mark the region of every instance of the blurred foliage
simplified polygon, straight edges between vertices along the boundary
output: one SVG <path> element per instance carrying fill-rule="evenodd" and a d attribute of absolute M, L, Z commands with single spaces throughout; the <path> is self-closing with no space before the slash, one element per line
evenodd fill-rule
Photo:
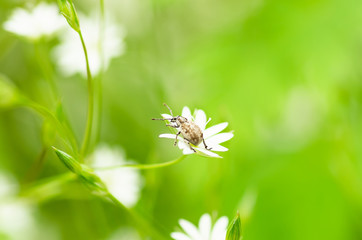
<path fill-rule="evenodd" d="M 231 150 L 222 154 L 223 159 L 213 159 L 190 156 L 180 163 L 167 168 L 142 171 L 145 184 L 139 201 L 134 210 L 167 236 L 176 228 L 178 219 L 185 218 L 195 223 L 203 213 L 208 212 L 218 216 L 226 215 L 231 220 L 239 208 L 244 239 L 313 240 L 362 240 L 362 1 L 352 0 L 277 1 L 247 0 L 208 1 L 204 0 L 105 0 L 106 15 L 112 15 L 127 30 L 125 54 L 112 61 L 103 78 L 103 110 L 100 142 L 121 146 L 125 151 L 128 158 L 140 163 L 163 162 L 177 158 L 181 153 L 170 141 L 157 138 L 166 128 L 160 123 L 149 120 L 168 110 L 161 105 L 165 101 L 177 115 L 184 106 L 203 109 L 212 120 L 210 125 L 225 121 L 230 123 L 228 130 L 234 130 L 235 137 L 224 145 Z M 126 212 L 88 192 L 77 181 L 59 187 L 56 194 L 39 201 L 40 212 L 57 229 L 60 239 L 107 239 L 116 231 L 133 226 Z M 23 187 L 68 172 L 52 151 L 46 151 L 43 167 L 34 180 L 27 178 L 43 151 L 44 119 L 37 113 L 24 108 L 7 108 L 0 111 L 0 169 L 13 173 Z M 8 78 L 29 99 L 52 110 L 56 109 L 47 80 L 37 56 L 36 44 L 0 29 L 0 73 Z M 87 99 L 86 80 L 80 75 L 64 76 L 57 69 L 49 51 L 60 42 L 55 38 L 39 42 L 46 54 L 39 58 L 50 63 L 56 84 L 59 88 L 64 110 L 80 144 L 85 127 Z M 35 1 L 1 0 L 0 5 L 0 23 L 4 22 L 15 8 Z M 99 9 L 99 1 L 76 0 L 77 12 L 91 13 Z M 254 189 L 250 198 L 248 189 Z"/>

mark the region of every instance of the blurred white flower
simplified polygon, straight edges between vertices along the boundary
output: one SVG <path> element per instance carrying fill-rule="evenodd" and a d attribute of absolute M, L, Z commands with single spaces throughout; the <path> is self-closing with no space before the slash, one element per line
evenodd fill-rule
<path fill-rule="evenodd" d="M 17 195 L 19 188 L 18 182 L 16 180 L 11 174 L 4 172 L 0 172 L 0 239 L 22 240 L 25 239 L 40 239 L 39 236 L 43 239 L 58 239 L 55 230 L 48 222 L 44 222 L 39 216 L 37 207 L 33 204 L 25 199 L 18 198 Z"/>
<path fill-rule="evenodd" d="M 11 239 L 32 239 L 35 234 L 36 224 L 34 217 L 34 208 L 28 203 L 23 201 L 17 200 L 13 201 L 0 202 L 0 235 L 4 235 Z"/>
<path fill-rule="evenodd" d="M 30 10 L 22 8 L 16 8 L 13 12 L 9 19 L 3 24 L 3 28 L 8 31 L 21 36 L 35 40 L 44 36 L 49 36 L 54 34 L 63 27 L 65 26 L 65 21 L 59 12 L 59 10 L 56 4 L 49 4 L 42 2 Z"/>
<path fill-rule="evenodd" d="M 0 172 L 0 199 L 11 197 L 15 195 L 18 192 L 19 188 L 18 183 L 17 183 L 15 178 L 10 174 L 4 172 Z"/>
<path fill-rule="evenodd" d="M 126 161 L 124 157 L 124 153 L 118 148 L 112 148 L 106 145 L 102 145 L 97 148 L 94 154 L 93 159 L 91 166 L 95 169 L 95 173 L 100 177 L 107 187 L 110 193 L 115 197 L 123 204 L 127 207 L 131 207 L 135 205 L 140 197 L 140 193 L 142 185 L 142 180 L 141 175 L 138 169 L 116 167 L 123 164 L 130 163 Z M 108 168 L 109 167 L 115 167 L 117 168 Z M 101 169 L 103 168 L 107 168 L 109 169 Z"/>
<path fill-rule="evenodd" d="M 251 217 L 254 211 L 255 206 L 257 201 L 258 194 L 256 189 L 252 187 L 249 187 L 245 192 L 239 204 L 240 214 L 240 216 L 243 222 L 244 222 L 248 221 Z"/>
<path fill-rule="evenodd" d="M 200 219 L 198 228 L 190 222 L 186 220 L 182 219 L 179 220 L 179 223 L 184 232 L 185 233 L 179 232 L 175 232 L 171 233 L 171 237 L 176 240 L 225 240 L 228 222 L 228 217 L 224 216 L 218 219 L 213 227 L 212 225 L 211 218 L 209 214 L 203 214 Z"/>
<path fill-rule="evenodd" d="M 185 106 L 182 112 L 182 116 L 192 121 L 198 125 L 203 133 L 203 136 L 206 144 L 212 151 L 206 149 L 202 141 L 198 146 L 193 146 L 197 153 L 201 155 L 212 157 L 216 157 L 220 158 L 222 157 L 211 151 L 224 152 L 229 150 L 225 147 L 224 147 L 219 144 L 229 140 L 234 136 L 232 132 L 220 133 L 223 130 L 228 126 L 228 123 L 226 122 L 215 125 L 206 129 L 205 128 L 207 124 L 211 119 L 207 120 L 205 112 L 202 110 L 197 109 L 194 111 L 194 115 L 191 115 L 191 112 L 189 108 Z M 178 141 L 178 147 L 183 150 L 183 154 L 191 154 L 195 153 L 190 147 L 180 134 L 178 138 L 181 141 Z M 174 139 L 176 138 L 176 134 L 162 134 L 158 136 L 161 138 L 167 138 Z M 168 114 L 160 114 L 165 118 L 172 118 L 172 116 Z"/>
<path fill-rule="evenodd" d="M 258 130 L 260 134 L 268 143 L 272 147 L 280 151 L 293 151 L 304 147 L 312 141 L 314 140 L 318 133 L 326 115 L 327 110 L 325 96 L 319 91 L 301 86 L 294 86 L 289 92 L 285 100 L 285 104 L 283 108 L 281 108 L 281 115 L 279 123 L 273 126 L 268 126 L 268 123 L 261 121 L 257 122 Z"/>
<path fill-rule="evenodd" d="M 106 21 L 104 31 L 103 39 L 101 42 L 99 23 L 96 17 L 88 18 L 84 17 L 82 14 L 78 14 L 79 18 L 80 26 L 87 50 L 88 54 L 91 73 L 94 75 L 98 74 L 101 69 L 102 63 L 102 58 L 100 52 L 100 46 L 102 47 L 104 54 L 104 68 L 107 69 L 112 59 L 123 54 L 125 50 L 125 44 L 123 40 L 125 36 L 125 32 L 122 27 L 111 21 Z M 73 29 L 68 28 L 66 32 L 61 35 L 61 44 L 54 48 L 53 56 L 61 71 L 67 76 L 79 73 L 86 77 L 86 64 L 82 45 L 78 35 Z"/>
<path fill-rule="evenodd" d="M 312 91 L 302 87 L 295 87 L 291 89 L 291 90 L 287 99 L 283 115 L 282 124 L 282 131 L 284 131 L 287 136 L 291 138 L 300 140 L 309 138 L 318 130 L 321 119 L 323 112 L 322 105 L 320 102 L 318 94 L 314 94 Z"/>
<path fill-rule="evenodd" d="M 109 240 L 140 240 L 142 239 L 138 232 L 137 233 L 136 229 L 129 227 L 122 227 L 113 233 L 108 239 Z"/>

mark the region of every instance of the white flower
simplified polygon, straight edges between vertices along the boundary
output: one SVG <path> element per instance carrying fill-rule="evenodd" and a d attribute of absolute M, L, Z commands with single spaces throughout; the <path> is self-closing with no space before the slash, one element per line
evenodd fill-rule
<path fill-rule="evenodd" d="M 18 35 L 32 39 L 36 39 L 40 38 L 44 36 L 48 36 L 52 35 L 65 26 L 65 22 L 64 18 L 60 15 L 58 7 L 54 4 L 40 3 L 31 10 L 20 8 L 16 8 L 8 20 L 3 24 L 3 28 L 8 31 Z"/>
<path fill-rule="evenodd" d="M 225 147 L 224 147 L 219 144 L 229 140 L 233 137 L 233 132 L 219 133 L 223 130 L 228 126 L 228 123 L 226 122 L 215 125 L 206 129 L 205 128 L 207 124 L 211 119 L 207 120 L 205 112 L 197 109 L 194 111 L 194 115 L 191 115 L 191 112 L 189 108 L 185 106 L 182 112 L 182 116 L 195 123 L 199 126 L 203 133 L 203 137 L 208 148 L 212 150 L 212 151 L 207 150 L 202 142 L 197 146 L 193 146 L 197 153 L 205 156 L 222 158 L 221 156 L 211 151 L 224 152 L 229 150 Z M 178 147 L 183 150 L 183 154 L 191 154 L 195 153 L 190 147 L 180 134 L 178 138 L 181 141 L 178 141 Z M 162 134 L 158 136 L 161 138 L 167 138 L 174 139 L 176 138 L 176 134 Z M 172 118 L 172 116 L 168 114 L 160 114 L 165 118 Z"/>
<path fill-rule="evenodd" d="M 115 197 L 123 204 L 127 207 L 131 207 L 135 205 L 140 197 L 140 193 L 142 185 L 142 180 L 141 175 L 138 169 L 116 167 L 117 166 L 127 163 L 124 157 L 124 153 L 118 148 L 111 148 L 105 145 L 104 145 L 97 148 L 94 154 L 93 159 L 91 166 L 95 168 L 95 172 L 101 179 L 105 184 L 110 193 Z M 109 167 L 115 167 L 117 168 L 108 168 Z M 103 168 L 107 168 L 109 169 L 101 169 Z"/>
<path fill-rule="evenodd" d="M 105 70 L 109 66 L 111 59 L 112 59 L 123 54 L 125 50 L 125 46 L 123 39 L 125 36 L 125 32 L 122 27 L 110 21 L 106 21 L 104 31 L 103 40 L 101 41 L 99 30 L 99 22 L 96 17 L 90 18 L 85 18 L 82 14 L 78 14 L 79 18 L 80 26 L 87 50 L 89 59 L 90 69 L 93 75 L 98 74 L 101 69 L 102 63 L 102 58 L 100 54 L 100 46 L 102 46 L 104 59 L 104 66 Z M 61 44 L 55 48 L 53 52 L 53 56 L 60 69 L 64 74 L 69 76 L 80 72 L 84 76 L 86 76 L 86 64 L 82 45 L 78 35 L 73 29 L 69 28 L 61 37 Z"/>
<path fill-rule="evenodd" d="M 225 240 L 228 222 L 228 219 L 225 215 L 217 220 L 212 228 L 211 218 L 209 214 L 203 214 L 200 219 L 198 228 L 190 222 L 186 220 L 182 219 L 179 220 L 179 224 L 185 233 L 179 232 L 175 232 L 171 233 L 171 237 L 176 240 Z"/>

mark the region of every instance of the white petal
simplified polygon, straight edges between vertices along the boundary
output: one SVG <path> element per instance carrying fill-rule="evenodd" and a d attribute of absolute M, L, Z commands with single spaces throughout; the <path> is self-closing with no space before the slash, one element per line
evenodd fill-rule
<path fill-rule="evenodd" d="M 212 147 L 214 145 L 219 144 L 226 141 L 230 140 L 234 135 L 233 133 L 221 133 L 216 135 L 215 135 L 206 139 L 205 140 L 206 144 L 210 147 Z"/>
<path fill-rule="evenodd" d="M 210 157 L 221 158 L 223 158 L 217 154 L 203 148 L 197 147 L 196 150 L 199 151 L 205 155 Z"/>
<path fill-rule="evenodd" d="M 159 137 L 162 138 L 166 138 L 175 139 L 176 137 L 176 135 L 174 134 L 160 134 Z"/>
<path fill-rule="evenodd" d="M 211 150 L 213 151 L 224 152 L 228 151 L 229 149 L 220 145 L 213 145 Z"/>
<path fill-rule="evenodd" d="M 187 118 L 189 120 L 193 120 L 190 109 L 186 106 L 185 106 L 182 111 L 182 116 Z"/>
<path fill-rule="evenodd" d="M 183 219 L 180 219 L 179 222 L 180 225 L 183 229 L 187 235 L 191 237 L 191 239 L 200 239 L 200 233 L 198 231 L 197 227 L 188 221 Z"/>
<path fill-rule="evenodd" d="M 172 118 L 172 116 L 168 114 L 161 114 L 163 118 Z"/>
<path fill-rule="evenodd" d="M 229 123 L 226 122 L 218 124 L 206 129 L 203 133 L 203 135 L 205 139 L 210 137 L 220 132 L 225 129 L 228 125 L 228 124 Z"/>
<path fill-rule="evenodd" d="M 199 222 L 199 230 L 203 240 L 208 240 L 210 235 L 211 229 L 211 218 L 209 214 L 203 214 L 200 219 Z"/>
<path fill-rule="evenodd" d="M 186 235 L 182 233 L 178 232 L 173 232 L 172 234 L 171 232 L 171 237 L 175 240 L 194 240 L 190 238 Z"/>
<path fill-rule="evenodd" d="M 206 115 L 204 111 L 202 110 L 196 110 L 196 112 L 195 121 L 194 121 L 201 129 L 203 131 L 205 130 L 206 122 Z"/>
<path fill-rule="evenodd" d="M 212 231 L 211 236 L 211 240 L 214 240 L 225 239 L 226 236 L 226 232 L 228 223 L 228 219 L 225 215 L 224 217 L 219 218 L 217 222 L 215 224 Z"/>
<path fill-rule="evenodd" d="M 207 125 L 211 120 L 211 118 L 209 118 L 206 123 Z"/>
<path fill-rule="evenodd" d="M 178 147 L 183 150 L 183 154 L 187 155 L 189 154 L 193 154 L 194 152 L 191 148 L 190 150 L 190 146 L 188 144 L 181 140 L 181 141 L 178 142 Z"/>

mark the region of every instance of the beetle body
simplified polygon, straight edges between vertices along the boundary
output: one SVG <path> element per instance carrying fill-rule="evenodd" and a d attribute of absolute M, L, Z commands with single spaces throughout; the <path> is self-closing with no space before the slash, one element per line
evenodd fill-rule
<path fill-rule="evenodd" d="M 177 123 L 180 133 L 184 139 L 185 139 L 194 145 L 197 146 L 202 142 L 203 138 L 203 134 L 199 126 L 191 120 L 189 120 L 186 118 L 181 116 L 177 116 L 175 122 Z"/>

